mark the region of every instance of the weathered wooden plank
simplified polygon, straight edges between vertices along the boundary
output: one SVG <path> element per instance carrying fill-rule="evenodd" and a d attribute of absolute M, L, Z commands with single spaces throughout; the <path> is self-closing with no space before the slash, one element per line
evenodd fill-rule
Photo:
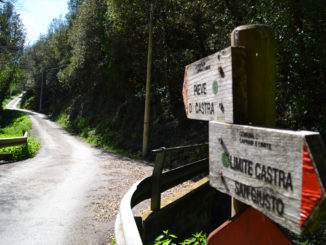
<path fill-rule="evenodd" d="M 238 47 L 229 47 L 225 49 L 186 66 L 183 90 L 183 95 L 186 113 L 188 118 L 202 120 L 214 120 L 232 123 L 236 122 L 238 123 L 247 121 L 247 86 L 245 60 L 245 49 Z"/>
<path fill-rule="evenodd" d="M 315 226 L 325 214 L 321 207 L 325 205 L 325 188 L 323 184 L 325 173 L 318 171 L 326 168 L 326 149 L 324 144 L 320 144 L 321 140 L 320 134 L 315 132 L 282 130 L 214 122 L 210 122 L 209 137 L 210 171 L 210 184 L 218 190 L 228 194 L 237 199 L 259 210 L 276 222 L 297 234 L 301 234 L 309 227 Z"/>

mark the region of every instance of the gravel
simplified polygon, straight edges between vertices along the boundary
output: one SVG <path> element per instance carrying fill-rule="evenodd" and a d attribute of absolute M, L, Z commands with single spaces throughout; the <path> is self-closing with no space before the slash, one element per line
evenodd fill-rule
<path fill-rule="evenodd" d="M 143 161 L 134 160 L 129 158 L 125 158 L 122 160 L 115 160 L 102 166 L 104 171 L 103 175 L 110 176 L 110 179 L 106 186 L 99 187 L 105 194 L 97 195 L 93 197 L 94 201 L 91 203 L 94 216 L 91 218 L 98 222 L 114 223 L 119 210 L 120 202 L 124 195 L 134 183 L 152 174 L 153 168 L 153 164 Z M 191 189 L 192 181 L 187 181 L 177 186 L 162 193 L 162 207 L 175 200 L 179 196 L 184 194 Z M 141 216 L 145 219 L 150 213 L 150 201 L 147 200 L 136 206 L 133 210 L 134 215 Z M 107 234 L 105 244 L 112 244 L 112 240 L 114 239 L 114 230 L 110 230 Z"/>

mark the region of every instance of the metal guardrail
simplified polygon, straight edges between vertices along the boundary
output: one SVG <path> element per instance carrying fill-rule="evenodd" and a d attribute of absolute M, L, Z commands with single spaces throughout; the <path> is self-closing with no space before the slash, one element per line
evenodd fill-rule
<path fill-rule="evenodd" d="M 12 146 L 23 145 L 28 143 L 28 132 L 25 132 L 23 137 L 6 138 L 1 138 L 0 141 L 0 148 L 2 148 Z"/>
<path fill-rule="evenodd" d="M 5 138 L 1 138 L 0 141 L 0 148 L 8 147 L 13 146 L 23 145 L 28 143 L 28 132 L 25 132 L 23 137 Z M 5 152 L 1 152 L 0 155 L 0 160 L 11 160 L 12 158 L 12 154 L 10 153 Z"/>
<path fill-rule="evenodd" d="M 171 151 L 177 151 L 207 146 L 209 144 L 202 144 L 200 145 L 195 145 L 171 148 L 162 148 L 152 151 L 157 154 L 156 156 L 155 165 L 152 176 L 143 179 L 132 186 L 124 196 L 120 204 L 120 208 L 115 225 L 115 235 L 117 244 L 120 245 L 124 244 L 129 245 L 143 245 L 140 233 L 142 226 L 142 220 L 134 217 L 131 209 L 144 200 L 151 198 L 151 208 L 154 212 L 160 210 L 160 198 L 161 192 L 167 190 L 204 172 L 208 171 L 208 158 L 202 159 L 171 170 L 163 173 L 162 172 L 164 164 L 165 153 Z"/>

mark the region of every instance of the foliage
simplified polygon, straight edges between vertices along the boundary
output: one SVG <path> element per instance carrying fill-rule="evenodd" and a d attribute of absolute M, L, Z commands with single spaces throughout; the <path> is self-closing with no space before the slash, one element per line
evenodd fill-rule
<path fill-rule="evenodd" d="M 326 244 L 326 220 L 324 220 L 320 225 L 320 227 L 316 230 L 314 231 L 300 236 L 288 231 L 284 231 L 295 245 L 321 245 Z"/>
<path fill-rule="evenodd" d="M 54 120 L 62 127 L 69 132 L 74 133 L 77 128 L 81 131 L 80 135 L 82 139 L 96 147 L 100 147 L 111 152 L 119 153 L 134 159 L 141 159 L 141 153 L 139 152 L 135 153 L 131 153 L 125 150 L 119 148 L 111 143 L 110 144 L 110 140 L 112 136 L 112 132 L 107 131 L 105 135 L 99 133 L 96 129 L 89 126 L 89 121 L 87 118 L 80 121 L 70 122 L 69 117 L 66 113 L 62 112 Z"/>
<path fill-rule="evenodd" d="M 116 240 L 114 239 L 112 239 L 111 243 L 107 244 L 110 245 L 116 245 Z"/>
<path fill-rule="evenodd" d="M 22 137 L 24 132 L 30 132 L 32 124 L 30 119 L 23 113 L 18 111 L 8 110 L 3 110 L 0 115 L 0 138 Z M 20 160 L 32 157 L 35 155 L 39 148 L 40 142 L 33 137 L 28 137 L 28 144 L 20 146 L 6 147 L 0 149 L 0 152 L 10 152 L 13 156 L 13 160 Z"/>
<path fill-rule="evenodd" d="M 177 244 L 184 245 L 206 245 L 207 243 L 207 238 L 206 234 L 202 234 L 202 232 L 201 232 L 191 235 L 193 236 L 189 238 L 184 240 L 184 241 L 180 242 Z M 173 242 L 173 241 L 177 239 L 177 236 L 170 234 L 168 230 L 164 230 L 162 234 L 157 237 L 154 242 L 154 245 L 175 245 L 178 243 Z"/>
<path fill-rule="evenodd" d="M 258 23 L 271 25 L 275 32 L 277 64 L 277 127 L 321 131 L 325 136 L 326 130 L 326 93 L 325 74 L 326 58 L 324 44 L 326 38 L 325 17 L 326 6 L 322 1 L 262 0 L 246 1 L 171 0 L 167 1 L 154 1 L 154 29 L 153 62 L 151 96 L 151 148 L 190 142 L 207 141 L 207 123 L 203 122 L 187 120 L 184 111 L 181 93 L 185 65 L 224 48 L 230 45 L 230 33 L 235 27 L 243 24 Z M 69 123 L 77 133 L 89 134 L 94 129 L 98 135 L 104 135 L 111 144 L 136 152 L 141 148 L 147 52 L 149 1 L 131 0 L 69 0 L 69 12 L 65 19 L 54 20 L 47 34 L 25 51 L 25 60 L 30 66 L 29 75 L 26 84 L 27 92 L 24 99 L 31 98 L 29 105 L 37 111 L 40 99 L 41 84 L 43 83 L 44 111 L 55 116 L 64 111 L 68 114 Z M 87 117 L 87 126 L 77 124 Z"/>
<path fill-rule="evenodd" d="M 3 148 L 0 149 L 0 152 L 7 152 L 11 153 L 13 157 L 12 159 L 16 161 L 25 159 L 29 158 L 34 157 L 37 151 L 39 150 L 40 144 L 39 140 L 38 140 L 33 137 L 28 137 L 28 144 L 20 146 L 15 146 Z M 3 136 L 1 135 L 0 135 L 1 138 Z"/>
<path fill-rule="evenodd" d="M 169 233 L 168 230 L 163 231 L 163 234 L 160 235 L 155 239 L 154 244 L 157 245 L 176 245 L 176 243 L 173 243 L 172 240 L 177 238 L 178 237 L 174 235 Z"/>
<path fill-rule="evenodd" d="M 207 243 L 207 238 L 206 234 L 202 234 L 202 232 L 198 232 L 200 233 L 193 234 L 191 238 L 189 238 L 179 244 L 182 245 L 191 245 L 189 244 L 198 245 L 206 245 Z"/>
<path fill-rule="evenodd" d="M 24 100 L 22 99 L 19 104 L 19 108 L 22 108 L 31 109 L 35 107 L 31 105 L 33 104 L 31 103 L 35 103 L 35 97 L 33 96 L 27 98 L 25 95 Z"/>
<path fill-rule="evenodd" d="M 71 131 L 81 135 L 92 144 L 110 149 L 114 148 L 123 149 L 136 153 L 141 149 L 145 90 L 149 9 L 150 1 L 132 0 L 69 0 L 69 12 L 65 18 L 53 20 L 48 33 L 41 37 L 39 41 L 25 50 L 23 61 L 19 56 L 21 49 L 14 53 L 0 48 L 0 60 L 6 60 L 5 65 L 0 65 L 0 100 L 2 91 L 6 91 L 8 83 L 14 80 L 17 69 L 14 65 L 17 60 L 29 68 L 25 83 L 26 91 L 21 105 L 38 111 L 42 90 L 43 110 L 61 121 Z M 186 119 L 181 94 L 185 66 L 199 59 L 222 49 L 230 45 L 230 34 L 234 28 L 240 25 L 257 23 L 270 25 L 275 30 L 277 68 L 277 92 L 276 96 L 277 112 L 277 126 L 283 128 L 314 130 L 326 135 L 326 50 L 325 46 L 326 34 L 326 6 L 322 0 L 252 0 L 248 1 L 232 0 L 215 1 L 205 0 L 168 0 L 154 2 L 154 34 L 151 97 L 151 121 L 150 148 L 202 142 L 207 142 L 207 122 Z M 0 4 L 0 14 L 2 23 L 8 23 L 10 10 L 9 5 Z M 0 32 L 0 44 L 9 40 L 2 38 L 6 32 Z M 19 28 L 19 19 L 12 18 L 15 22 Z M 21 48 L 19 40 L 16 46 Z M 307 241 L 303 237 L 300 242 Z"/>
<path fill-rule="evenodd" d="M 3 135 L 14 137 L 19 137 L 23 135 L 23 132 L 29 132 L 32 125 L 31 121 L 24 113 L 17 111 L 8 110 L 4 110 L 0 115 L 0 134 Z"/>
<path fill-rule="evenodd" d="M 25 49 L 23 60 L 21 56 L 24 36 L 22 32 L 20 20 L 13 10 L 13 5 L 7 1 L 0 4 L 0 46 L 0 83 L 0 101 L 8 92 L 9 85 L 24 78 L 23 72 L 19 70 L 18 63 L 28 68 L 25 83 L 26 90 L 21 105 L 38 111 L 42 92 L 43 111 L 51 115 L 72 132 L 79 134 L 90 143 L 110 150 L 123 149 L 136 153 L 141 149 L 145 90 L 149 9 L 150 1 L 132 0 L 69 0 L 69 12 L 65 18 L 53 20 L 46 35 L 33 45 Z M 202 142 L 207 142 L 207 122 L 186 120 L 181 93 L 185 66 L 199 59 L 222 49 L 230 45 L 230 34 L 234 28 L 240 25 L 257 23 L 270 25 L 275 30 L 277 68 L 277 126 L 284 128 L 314 130 L 326 135 L 326 50 L 325 46 L 326 34 L 326 6 L 322 0 L 252 0 L 248 1 L 232 0 L 215 1 L 207 0 L 168 0 L 154 2 L 154 34 L 151 97 L 151 125 L 150 148 Z M 307 241 L 317 243 L 325 236 L 325 225 L 310 237 L 293 237 L 294 241 L 300 243 Z"/>
<path fill-rule="evenodd" d="M 11 95 L 13 96 L 7 97 L 7 98 L 3 100 L 2 104 L 2 108 L 5 109 L 7 108 L 5 106 L 12 100 L 16 97 L 20 95 L 18 94 L 14 95 Z"/>
<path fill-rule="evenodd" d="M 25 79 L 23 71 L 19 67 L 24 45 L 24 40 L 25 36 L 22 24 L 18 14 L 14 10 L 14 6 L 11 2 L 8 1 L 0 3 L 0 105 L 6 97 L 9 92 L 10 88 L 13 84 L 17 83 Z M 1 106 L 0 111 L 3 110 Z"/>

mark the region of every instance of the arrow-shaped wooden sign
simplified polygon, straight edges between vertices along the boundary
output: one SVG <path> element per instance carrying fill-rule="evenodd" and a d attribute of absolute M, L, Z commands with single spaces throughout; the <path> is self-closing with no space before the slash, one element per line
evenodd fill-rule
<path fill-rule="evenodd" d="M 186 66 L 183 89 L 183 96 L 186 114 L 188 118 L 200 120 L 216 120 L 229 123 L 240 122 L 245 122 L 247 119 L 247 87 L 245 63 L 245 49 L 237 47 L 230 47 L 225 49 Z"/>
<path fill-rule="evenodd" d="M 326 179 L 326 149 L 319 133 L 306 131 L 291 131 L 231 124 L 213 121 L 209 123 L 210 184 L 218 190 L 227 194 L 259 210 L 274 221 L 297 234 L 301 234 L 305 231 L 317 227 L 326 214 L 326 197 L 325 193 Z"/>

